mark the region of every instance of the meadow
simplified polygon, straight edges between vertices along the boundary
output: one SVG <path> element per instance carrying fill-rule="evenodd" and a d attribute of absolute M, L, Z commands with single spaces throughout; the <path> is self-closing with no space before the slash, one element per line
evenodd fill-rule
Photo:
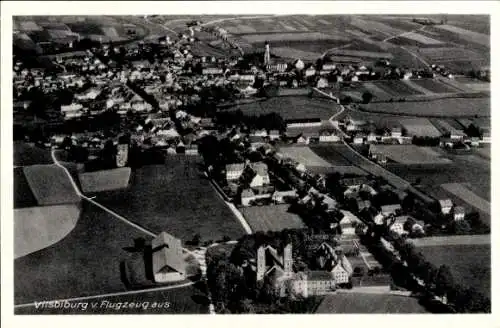
<path fill-rule="evenodd" d="M 132 174 L 130 185 L 127 189 L 97 193 L 96 201 L 151 231 L 155 233 L 166 231 L 183 240 L 191 240 L 195 234 L 200 234 L 203 240 L 217 240 L 226 235 L 235 240 L 245 233 L 233 214 L 202 173 L 201 168 L 201 158 L 196 156 L 181 156 L 167 156 L 164 165 L 150 165 L 139 168 Z"/>
<path fill-rule="evenodd" d="M 240 210 L 254 232 L 261 231 L 265 232 L 270 231 L 280 231 L 284 229 L 300 229 L 305 227 L 305 226 L 301 218 L 296 214 L 288 212 L 289 205 L 285 204 L 280 205 L 257 206 L 247 207 L 242 207 Z"/>
<path fill-rule="evenodd" d="M 388 295 L 382 295 L 363 293 L 342 293 L 344 294 L 328 295 L 325 298 L 318 308 L 316 313 L 373 313 L 407 313 L 425 313 L 427 312 L 419 303 L 418 299 L 404 296 Z"/>

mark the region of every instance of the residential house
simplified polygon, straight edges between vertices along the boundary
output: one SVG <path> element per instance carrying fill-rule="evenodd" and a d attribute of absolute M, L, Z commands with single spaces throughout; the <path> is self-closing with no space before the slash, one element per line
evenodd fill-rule
<path fill-rule="evenodd" d="M 336 133 L 332 130 L 326 130 L 326 129 L 319 132 L 319 142 L 338 142 L 340 141 L 340 137 L 336 135 Z"/>
<path fill-rule="evenodd" d="M 353 139 L 353 144 L 355 144 L 359 145 L 364 143 L 364 136 L 361 134 L 356 134 Z"/>
<path fill-rule="evenodd" d="M 343 217 L 339 222 L 339 224 L 341 228 L 342 234 L 342 236 L 354 236 L 356 235 L 355 228 L 356 224 L 361 223 L 362 223 L 362 221 L 352 213 L 349 211 L 341 210 L 342 215 L 343 213 Z"/>
<path fill-rule="evenodd" d="M 241 176 L 245 168 L 245 164 L 243 163 L 236 163 L 234 164 L 230 164 L 226 165 L 226 179 L 228 182 L 231 181 L 238 180 Z"/>
<path fill-rule="evenodd" d="M 453 208 L 453 217 L 455 221 L 465 220 L 465 208 L 461 206 L 456 206 L 454 207 Z"/>
<path fill-rule="evenodd" d="M 261 162 L 251 163 L 246 165 L 239 179 L 243 179 L 249 184 L 250 188 L 260 187 L 265 185 L 269 185 L 270 181 L 267 164 Z"/>
<path fill-rule="evenodd" d="M 298 193 L 294 190 L 290 190 L 286 191 L 276 191 L 272 194 L 272 198 L 271 198 L 274 203 L 279 204 L 287 203 L 293 200 L 298 198 Z"/>
<path fill-rule="evenodd" d="M 405 235 L 408 233 L 404 228 L 404 225 L 408 219 L 408 216 L 397 216 L 399 217 L 394 217 L 393 219 L 388 221 L 389 226 L 389 230 L 397 234 L 398 236 Z"/>
<path fill-rule="evenodd" d="M 402 131 L 401 127 L 393 127 L 391 130 L 391 137 L 396 138 L 402 137 Z"/>
<path fill-rule="evenodd" d="M 446 215 L 450 213 L 453 207 L 453 201 L 452 203 L 451 199 L 441 199 L 443 200 L 439 200 L 439 203 L 441 211 L 442 214 Z"/>
<path fill-rule="evenodd" d="M 281 135 L 280 131 L 276 130 L 270 130 L 268 134 L 268 138 L 269 137 L 271 141 L 280 139 Z"/>
<path fill-rule="evenodd" d="M 381 214 L 385 217 L 387 217 L 391 215 L 398 215 L 399 212 L 401 212 L 401 208 L 402 209 L 400 204 L 393 204 L 391 205 L 387 205 L 381 206 Z"/>
<path fill-rule="evenodd" d="M 152 240 L 152 265 L 154 278 L 155 282 L 161 283 L 170 282 L 186 279 L 186 264 L 184 260 L 184 256 L 182 250 L 182 245 L 181 240 L 174 237 L 166 232 L 162 232 Z"/>

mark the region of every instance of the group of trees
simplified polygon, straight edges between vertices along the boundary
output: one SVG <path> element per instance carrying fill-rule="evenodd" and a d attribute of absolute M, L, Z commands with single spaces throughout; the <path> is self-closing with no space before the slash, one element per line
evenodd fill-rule
<path fill-rule="evenodd" d="M 284 120 L 278 113 L 272 112 L 267 114 L 255 115 L 245 115 L 240 109 L 235 111 L 221 111 L 216 114 L 216 120 L 217 124 L 224 126 L 238 126 L 243 125 L 251 129 L 277 130 L 281 132 L 286 129 L 286 124 Z"/>
<path fill-rule="evenodd" d="M 446 296 L 448 303 L 452 304 L 456 311 L 461 312 L 490 312 L 491 303 L 489 299 L 471 287 L 465 288 L 456 282 L 450 268 L 446 265 L 442 265 L 438 268 L 426 260 L 423 254 L 417 251 L 412 244 L 401 239 L 395 239 L 394 246 L 398 249 L 401 256 L 406 262 L 410 271 L 425 282 L 427 291 L 438 296 Z"/>

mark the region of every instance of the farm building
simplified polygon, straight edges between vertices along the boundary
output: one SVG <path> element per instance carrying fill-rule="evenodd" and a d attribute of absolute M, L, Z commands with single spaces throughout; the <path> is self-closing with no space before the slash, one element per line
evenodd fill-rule
<path fill-rule="evenodd" d="M 300 295 L 306 297 L 317 295 L 324 295 L 336 290 L 336 284 L 334 279 L 332 273 L 324 271 L 318 270 L 313 270 L 311 271 L 303 272 L 299 272 L 295 277 L 291 285 L 292 293 L 296 295 Z"/>
<path fill-rule="evenodd" d="M 170 282 L 185 279 L 186 275 L 186 264 L 183 258 L 181 240 L 174 237 L 164 232 L 155 237 L 152 242 L 152 259 L 154 279 L 157 282 Z"/>

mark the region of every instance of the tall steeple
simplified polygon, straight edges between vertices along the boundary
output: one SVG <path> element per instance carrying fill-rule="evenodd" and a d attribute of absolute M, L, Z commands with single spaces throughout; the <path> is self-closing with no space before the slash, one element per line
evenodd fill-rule
<path fill-rule="evenodd" d="M 270 47 L 269 42 L 266 41 L 265 44 L 265 48 L 264 61 L 264 65 L 269 65 L 270 63 Z"/>

